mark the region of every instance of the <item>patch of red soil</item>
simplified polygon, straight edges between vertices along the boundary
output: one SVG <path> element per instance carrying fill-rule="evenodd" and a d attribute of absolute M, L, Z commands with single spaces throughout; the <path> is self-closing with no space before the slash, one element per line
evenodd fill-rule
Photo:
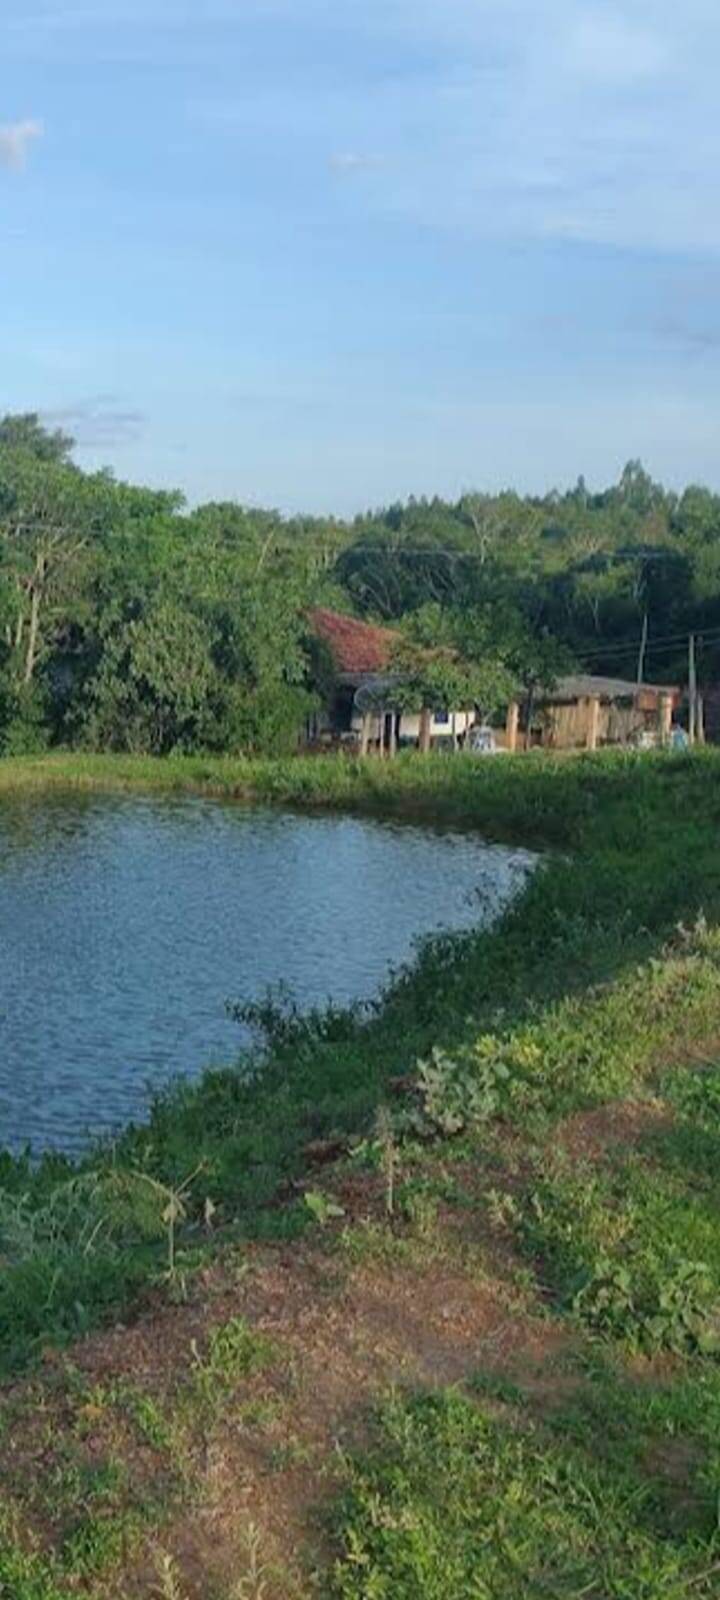
<path fill-rule="evenodd" d="M 431 1251 L 427 1265 L 371 1262 L 347 1273 L 335 1256 L 301 1245 L 292 1248 L 251 1250 L 237 1267 L 216 1265 L 195 1282 L 187 1305 L 159 1305 L 135 1324 L 91 1336 L 72 1350 L 73 1366 L 88 1385 L 127 1381 L 170 1407 L 188 1381 L 213 1327 L 237 1316 L 274 1342 L 277 1354 L 269 1369 L 240 1384 L 206 1434 L 200 1430 L 192 1446 L 192 1494 L 181 1515 L 149 1539 L 140 1558 L 126 1564 L 121 1591 L 126 1599 L 159 1595 L 158 1562 L 166 1552 L 174 1560 L 181 1600 L 203 1600 L 230 1587 L 249 1567 L 252 1539 L 260 1543 L 264 1600 L 291 1600 L 294 1582 L 299 1596 L 313 1594 L 312 1570 L 331 1558 L 317 1512 L 338 1487 L 339 1450 L 356 1446 L 363 1438 L 369 1406 L 391 1385 L 443 1386 L 468 1379 L 475 1372 L 546 1374 L 568 1344 L 567 1335 L 557 1326 L 515 1311 L 503 1282 L 477 1281 L 461 1264 Z M 49 1398 L 42 1431 L 24 1438 L 24 1470 L 48 1471 L 57 1441 L 68 1427 L 72 1413 L 54 1370 L 55 1400 Z M 108 1446 L 106 1419 L 87 1448 L 101 1456 Z M 248 1412 L 247 1401 L 266 1403 L 269 1422 L 259 1424 Z M 114 1439 L 145 1474 L 151 1452 L 133 1457 L 128 1440 Z M 94 1583 L 76 1592 L 115 1596 L 119 1590 Z M 343 1194 L 359 1204 L 361 1182 L 353 1177 Z M 46 1542 L 53 1543 L 53 1528 L 46 1528 Z"/>
<path fill-rule="evenodd" d="M 634 1101 L 629 1100 L 609 1103 L 588 1111 L 577 1112 L 560 1122 L 555 1132 L 555 1142 L 560 1149 L 574 1158 L 594 1162 L 602 1159 L 608 1152 L 625 1146 L 632 1147 L 648 1135 L 666 1131 L 672 1124 L 672 1116 L 665 1105 L 654 1101 Z"/>

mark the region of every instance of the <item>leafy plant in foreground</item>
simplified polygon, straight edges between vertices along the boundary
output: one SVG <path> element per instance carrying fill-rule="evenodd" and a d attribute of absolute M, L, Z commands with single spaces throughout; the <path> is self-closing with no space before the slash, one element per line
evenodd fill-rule
<path fill-rule="evenodd" d="M 342 1218 L 345 1214 L 344 1208 L 319 1189 L 313 1189 L 305 1192 L 303 1196 L 304 1205 L 314 1220 L 321 1227 L 326 1227 L 331 1221 Z"/>
<path fill-rule="evenodd" d="M 667 1175 L 661 1187 L 657 1174 L 635 1159 L 614 1172 L 573 1169 L 556 1162 L 546 1168 L 519 1217 L 520 1238 L 542 1257 L 544 1269 L 563 1301 L 592 1329 L 640 1348 L 715 1353 L 720 1351 L 720 1245 L 716 1217 L 706 1198 L 674 1184 Z"/>
<path fill-rule="evenodd" d="M 444 1136 L 456 1134 L 473 1125 L 486 1121 L 497 1114 L 501 1104 L 503 1088 L 511 1074 L 502 1057 L 502 1048 L 494 1037 L 478 1040 L 472 1048 L 454 1057 L 439 1047 L 434 1047 L 429 1058 L 418 1062 L 417 1081 L 423 1117 L 428 1127 Z"/>
<path fill-rule="evenodd" d="M 596 1594 L 604 1600 L 690 1600 L 713 1595 L 713 1552 L 701 1552 L 690 1540 L 674 1542 L 655 1533 L 645 1513 L 652 1500 L 652 1486 L 627 1469 L 607 1472 L 581 1451 L 549 1442 L 508 1405 L 507 1420 L 498 1421 L 455 1391 L 392 1400 L 381 1409 L 373 1452 L 351 1465 L 349 1486 L 338 1516 L 343 1553 L 336 1566 L 333 1593 L 341 1600 L 492 1600 L 573 1600 Z"/>

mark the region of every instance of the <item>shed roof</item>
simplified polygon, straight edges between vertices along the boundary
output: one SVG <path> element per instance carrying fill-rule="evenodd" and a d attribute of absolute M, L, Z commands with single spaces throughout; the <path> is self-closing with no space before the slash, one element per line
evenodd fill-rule
<path fill-rule="evenodd" d="M 310 614 L 310 620 L 315 632 L 329 648 L 337 671 L 344 674 L 356 676 L 381 673 L 388 668 L 397 638 L 396 634 L 392 631 L 325 608 L 316 608 Z"/>
<path fill-rule="evenodd" d="M 594 697 L 604 700 L 614 700 L 626 698 L 635 698 L 639 693 L 660 695 L 665 693 L 674 695 L 678 693 L 677 686 L 645 683 L 639 685 L 634 681 L 617 678 L 584 674 L 572 674 L 557 679 L 554 688 L 546 697 L 550 700 L 559 700 L 566 701 Z"/>

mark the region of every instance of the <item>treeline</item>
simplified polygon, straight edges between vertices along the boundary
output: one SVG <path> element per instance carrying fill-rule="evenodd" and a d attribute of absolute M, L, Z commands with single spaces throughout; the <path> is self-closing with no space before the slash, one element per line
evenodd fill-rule
<path fill-rule="evenodd" d="M 699 486 L 675 495 L 651 480 L 638 461 L 629 463 L 615 486 L 592 495 L 581 478 L 572 490 L 542 497 L 468 494 L 455 503 L 416 499 L 345 522 L 211 503 L 189 510 L 181 495 L 118 483 L 109 472 L 84 474 L 73 461 L 73 440 L 25 414 L 0 421 L 0 751 L 19 754 L 55 745 L 154 753 L 185 750 L 278 752 L 291 749 L 328 685 L 328 664 L 311 639 L 307 618 L 312 605 L 328 605 L 402 628 L 410 644 L 439 647 L 468 664 L 489 713 L 514 684 L 528 687 L 574 665 L 634 679 L 643 630 L 647 633 L 645 676 L 660 681 L 685 681 L 688 633 L 696 634 L 700 677 L 706 685 L 720 676 L 720 497 Z"/>

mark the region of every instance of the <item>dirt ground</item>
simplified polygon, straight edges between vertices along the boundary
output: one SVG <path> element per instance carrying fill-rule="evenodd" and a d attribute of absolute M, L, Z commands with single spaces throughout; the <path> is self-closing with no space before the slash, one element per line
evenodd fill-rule
<path fill-rule="evenodd" d="M 78 1523 L 83 1493 L 64 1494 L 65 1478 L 91 1480 L 114 1464 L 122 1467 L 122 1484 L 98 1517 L 121 1515 L 138 1500 L 157 1508 L 111 1578 L 73 1570 L 67 1592 L 107 1600 L 287 1600 L 316 1594 L 336 1555 L 327 1508 L 342 1486 L 344 1454 L 362 1445 L 371 1404 L 394 1386 L 433 1388 L 466 1383 L 479 1373 L 519 1382 L 541 1410 L 561 1402 L 578 1379 L 572 1363 L 573 1333 L 568 1325 L 551 1317 L 508 1240 L 476 1208 L 443 1208 L 428 1236 L 407 1237 L 384 1222 L 381 1180 L 329 1168 L 322 1183 L 343 1205 L 344 1216 L 313 1244 L 235 1248 L 191 1280 L 186 1299 L 176 1304 L 159 1298 L 133 1323 L 90 1336 L 66 1353 L 47 1351 L 43 1372 L 7 1391 L 0 1443 L 0 1495 L 17 1513 L 23 1538 L 43 1552 L 61 1549 Z M 628 1146 L 661 1124 L 663 1113 L 649 1101 L 607 1107 L 567 1118 L 556 1130 L 556 1146 L 581 1161 L 593 1160 L 610 1147 Z M 260 1369 L 219 1389 L 208 1416 L 197 1399 L 196 1378 L 214 1334 L 236 1318 L 272 1352 Z M 157 1439 L 138 1429 L 133 1418 L 146 1399 L 167 1423 L 167 1437 Z M 357 1246 L 349 1253 L 342 1242 L 350 1226 Z M 460 1174 L 472 1188 L 473 1172 Z"/>

